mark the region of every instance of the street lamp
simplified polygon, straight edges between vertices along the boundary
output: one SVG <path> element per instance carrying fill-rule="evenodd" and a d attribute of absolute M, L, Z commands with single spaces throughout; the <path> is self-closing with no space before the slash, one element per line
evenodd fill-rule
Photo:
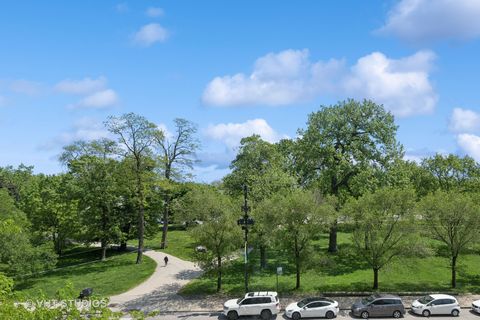
<path fill-rule="evenodd" d="M 243 186 L 244 196 L 244 205 L 242 206 L 242 210 L 244 214 L 243 218 L 239 219 L 237 222 L 237 224 L 242 226 L 242 230 L 244 230 L 244 242 L 245 268 L 244 273 L 245 271 L 245 292 L 248 292 L 248 233 L 249 229 L 248 228 L 254 224 L 254 220 L 253 219 L 249 217 L 248 212 L 250 211 L 250 207 L 248 206 L 247 197 L 248 189 L 246 185 Z"/>

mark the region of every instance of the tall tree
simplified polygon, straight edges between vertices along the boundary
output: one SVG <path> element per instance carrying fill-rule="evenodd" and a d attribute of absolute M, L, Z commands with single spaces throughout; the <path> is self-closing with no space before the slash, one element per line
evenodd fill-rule
<path fill-rule="evenodd" d="M 478 231 L 480 227 L 480 220 L 479 207 L 472 198 L 472 195 L 453 191 L 442 191 L 440 190 L 425 197 L 420 206 L 420 213 L 425 223 L 425 228 L 430 234 L 434 238 L 446 245 L 450 256 L 451 278 L 451 284 L 452 288 L 456 288 L 456 275 L 458 258 L 461 253 L 478 238 Z"/>
<path fill-rule="evenodd" d="M 196 160 L 196 152 L 200 145 L 199 141 L 196 137 L 197 129 L 196 125 L 189 121 L 181 118 L 174 119 L 175 127 L 175 133 L 171 135 L 165 132 L 165 135 L 156 135 L 156 143 L 160 154 L 158 158 L 163 177 L 169 182 L 182 180 L 190 176 L 190 172 Z M 163 212 L 163 219 L 162 237 L 160 247 L 163 249 L 167 247 L 167 238 L 170 209 L 170 203 L 175 193 L 168 192 L 173 188 L 165 188 Z"/>
<path fill-rule="evenodd" d="M 296 284 L 295 289 L 299 289 L 301 285 L 301 273 L 304 267 L 304 263 L 310 249 L 312 240 L 316 232 L 322 228 L 328 218 L 325 214 L 328 210 L 328 202 L 323 206 L 319 204 L 314 194 L 308 191 L 303 191 L 298 189 L 284 194 L 280 193 L 273 197 L 271 210 L 275 215 L 277 222 L 277 226 L 273 229 L 276 235 L 279 245 L 286 249 L 290 254 L 291 259 L 295 265 L 296 275 Z"/>
<path fill-rule="evenodd" d="M 348 202 L 344 209 L 346 215 L 350 217 L 353 222 L 355 230 L 352 234 L 353 242 L 360 257 L 365 260 L 372 269 L 374 277 L 373 282 L 373 289 L 378 289 L 379 285 L 378 279 L 379 271 L 397 257 L 410 251 L 415 243 L 415 225 L 413 221 L 415 204 L 415 194 L 413 190 L 405 190 L 388 188 L 384 188 L 376 191 L 375 193 L 367 193 L 358 199 Z"/>
<path fill-rule="evenodd" d="M 119 117 L 111 116 L 105 124 L 109 131 L 117 136 L 120 144 L 125 150 L 124 156 L 132 158 L 133 170 L 135 177 L 135 183 L 137 200 L 138 216 L 138 235 L 137 264 L 141 263 L 143 254 L 144 244 L 145 220 L 145 212 L 144 203 L 145 199 L 144 190 L 144 175 L 148 167 L 148 159 L 150 159 L 152 145 L 156 140 L 160 139 L 163 134 L 154 123 L 152 123 L 142 116 L 132 113 L 128 113 Z"/>
<path fill-rule="evenodd" d="M 232 162 L 230 167 L 233 171 L 223 178 L 223 186 L 230 195 L 238 197 L 242 196 L 243 192 L 243 186 L 247 185 L 249 189 L 249 198 L 252 208 L 252 213 L 257 221 L 252 229 L 253 240 L 256 244 L 260 252 L 260 268 L 266 267 L 266 252 L 269 241 L 266 240 L 269 238 L 267 231 L 270 227 L 271 222 L 268 218 L 269 214 L 267 210 L 261 209 L 257 210 L 257 206 L 263 201 L 278 192 L 292 189 L 296 183 L 294 177 L 289 174 L 285 167 L 286 160 L 276 145 L 263 140 L 258 134 L 241 139 L 240 148 L 236 157 Z"/>
<path fill-rule="evenodd" d="M 221 290 L 224 262 L 240 244 L 242 240 L 241 231 L 236 223 L 235 214 L 235 209 L 230 198 L 222 194 L 214 188 L 210 187 L 198 187 L 193 189 L 183 197 L 181 202 L 178 202 L 179 210 L 184 216 L 187 221 L 196 218 L 202 221 L 202 224 L 198 225 L 192 229 L 192 234 L 196 244 L 205 247 L 205 252 L 197 252 L 195 258 L 204 270 L 214 272 L 217 276 L 217 292 Z"/>
<path fill-rule="evenodd" d="M 84 229 L 83 235 L 86 241 L 96 241 L 100 240 L 101 246 L 101 259 L 105 260 L 108 245 L 115 241 L 121 239 L 121 233 L 119 225 L 118 212 L 116 208 L 121 201 L 121 197 L 117 172 L 120 166 L 119 162 L 112 158 L 115 147 L 115 142 L 109 140 L 104 139 L 100 140 L 87 142 L 77 142 L 71 145 L 64 147 L 64 152 L 60 158 L 67 162 L 70 173 L 74 176 L 74 180 L 77 186 L 77 194 L 79 205 L 79 216 Z M 77 154 L 72 158 L 69 153 L 77 148 L 82 150 L 82 154 Z"/>
<path fill-rule="evenodd" d="M 352 188 L 351 183 L 354 177 L 363 172 L 369 167 L 385 168 L 396 159 L 402 156 L 402 148 L 396 140 L 397 127 L 394 122 L 394 117 L 380 105 L 368 100 L 361 102 L 349 100 L 330 106 L 324 106 L 320 110 L 309 115 L 307 129 L 299 130 L 298 153 L 297 160 L 303 183 L 320 189 L 326 194 L 332 194 L 339 199 L 340 206 L 348 196 L 355 192 Z M 329 252 L 337 252 L 337 222 L 335 221 L 330 228 Z"/>

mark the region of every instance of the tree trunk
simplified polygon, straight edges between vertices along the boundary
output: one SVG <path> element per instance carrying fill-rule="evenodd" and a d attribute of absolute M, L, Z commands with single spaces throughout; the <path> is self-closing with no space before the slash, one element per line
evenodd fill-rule
<path fill-rule="evenodd" d="M 329 245 L 328 252 L 332 253 L 336 253 L 338 251 L 337 242 L 337 229 L 338 223 L 336 220 L 330 228 L 329 237 Z"/>
<path fill-rule="evenodd" d="M 136 264 L 140 264 L 142 263 L 144 244 L 144 230 L 145 226 L 144 221 L 144 211 L 142 183 L 141 177 L 141 173 L 140 169 L 141 169 L 139 160 L 137 158 L 137 191 L 139 204 L 138 211 L 138 242 L 137 257 Z"/>
<path fill-rule="evenodd" d="M 374 268 L 373 271 L 374 272 L 374 276 L 373 289 L 376 290 L 378 289 L 378 274 L 379 270 L 378 268 Z"/>
<path fill-rule="evenodd" d="M 451 284 L 452 288 L 456 288 L 456 266 L 457 256 L 453 256 L 452 258 L 451 265 Z"/>
<path fill-rule="evenodd" d="M 169 213 L 169 209 L 170 199 L 168 195 L 166 195 L 165 198 L 165 205 L 163 215 L 163 223 L 162 234 L 162 238 L 160 246 L 161 249 L 165 249 L 167 246 L 167 240 Z"/>
<path fill-rule="evenodd" d="M 260 267 L 261 269 L 265 269 L 266 267 L 266 247 L 264 245 L 260 245 Z"/>
<path fill-rule="evenodd" d="M 295 289 L 299 289 L 300 287 L 300 255 L 298 249 L 298 240 L 296 236 L 295 239 L 295 255 L 296 273 L 296 284 Z"/>
<path fill-rule="evenodd" d="M 217 291 L 218 293 L 221 289 L 222 283 L 222 265 L 221 256 L 218 256 L 217 259 L 218 276 L 217 279 Z"/>
<path fill-rule="evenodd" d="M 101 260 L 104 261 L 106 260 L 106 253 L 107 247 L 107 243 L 105 239 L 102 239 L 101 242 L 101 248 L 102 253 Z"/>

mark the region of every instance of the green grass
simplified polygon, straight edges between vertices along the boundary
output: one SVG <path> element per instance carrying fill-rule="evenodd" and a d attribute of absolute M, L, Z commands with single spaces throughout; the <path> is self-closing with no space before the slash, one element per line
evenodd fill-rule
<path fill-rule="evenodd" d="M 297 291 L 293 290 L 295 286 L 295 270 L 293 264 L 289 262 L 284 252 L 278 251 L 268 252 L 268 268 L 260 271 L 258 252 L 251 252 L 250 279 L 250 290 L 276 290 L 276 266 L 283 266 L 284 274 L 279 277 L 279 291 L 285 293 L 360 292 L 367 292 L 372 291 L 373 273 L 366 263 L 357 255 L 351 243 L 349 233 L 338 233 L 339 254 L 332 255 L 327 253 L 328 238 L 324 236 L 314 242 L 313 250 L 307 263 L 307 270 L 303 271 L 301 277 L 301 289 Z M 457 278 L 457 290 L 450 290 L 450 283 L 451 274 L 448 257 L 443 256 L 444 250 L 439 244 L 429 240 L 435 247 L 436 255 L 423 258 L 415 257 L 400 258 L 379 272 L 380 291 L 387 292 L 422 292 L 435 291 L 480 293 L 480 255 L 477 248 L 469 251 L 460 257 Z M 230 294 L 242 294 L 244 289 L 243 281 L 244 261 L 240 259 L 229 264 L 224 272 L 223 283 L 223 292 Z M 202 277 L 189 283 L 181 292 L 186 295 L 209 294 L 215 293 L 216 285 L 216 279 L 214 275 L 207 274 Z"/>
<path fill-rule="evenodd" d="M 160 249 L 161 240 L 162 232 L 159 232 L 152 237 L 145 238 L 145 248 L 153 249 L 158 251 L 165 252 L 181 259 L 189 261 L 193 261 L 194 252 L 195 246 L 194 241 L 190 235 L 189 231 L 181 230 L 169 230 L 167 234 L 167 245 L 168 245 L 166 249 Z M 135 246 L 137 245 L 138 241 L 132 241 L 128 244 Z"/>
<path fill-rule="evenodd" d="M 106 261 L 100 261 L 77 266 L 72 265 L 94 261 L 99 259 L 100 252 L 91 248 L 84 248 L 78 247 L 72 249 L 65 253 L 67 256 L 59 259 L 57 267 L 62 269 L 42 274 L 36 277 L 16 281 L 15 291 L 20 294 L 26 297 L 36 297 L 41 291 L 49 297 L 54 297 L 58 290 L 64 288 L 67 282 L 71 282 L 75 290 L 79 292 L 83 289 L 89 287 L 93 288 L 95 295 L 108 296 L 124 292 L 136 286 L 148 278 L 154 271 L 156 267 L 156 262 L 146 256 L 143 256 L 143 263 L 139 265 L 135 265 L 136 257 L 136 253 L 119 253 L 113 250 L 108 252 Z"/>

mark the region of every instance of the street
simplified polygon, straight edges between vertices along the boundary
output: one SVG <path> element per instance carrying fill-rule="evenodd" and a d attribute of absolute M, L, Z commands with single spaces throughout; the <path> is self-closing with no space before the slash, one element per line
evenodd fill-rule
<path fill-rule="evenodd" d="M 226 317 L 219 313 L 203 313 L 199 312 L 197 313 L 191 312 L 193 313 L 180 313 L 164 314 L 148 319 L 163 320 L 226 320 Z M 480 315 L 476 314 L 472 312 L 468 309 L 462 309 L 459 317 L 443 316 L 433 316 L 428 319 L 438 319 L 442 320 L 453 319 L 480 320 Z M 360 318 L 355 318 L 349 315 L 349 310 L 341 310 L 339 314 L 336 319 L 342 320 L 345 319 L 358 319 Z M 407 312 L 403 319 L 423 319 L 423 317 L 411 314 L 410 312 Z M 271 319 L 278 320 L 286 320 L 287 318 L 283 316 L 283 312 Z M 240 320 L 258 320 L 260 317 L 241 317 Z M 393 319 L 391 318 L 374 318 L 377 319 Z"/>

